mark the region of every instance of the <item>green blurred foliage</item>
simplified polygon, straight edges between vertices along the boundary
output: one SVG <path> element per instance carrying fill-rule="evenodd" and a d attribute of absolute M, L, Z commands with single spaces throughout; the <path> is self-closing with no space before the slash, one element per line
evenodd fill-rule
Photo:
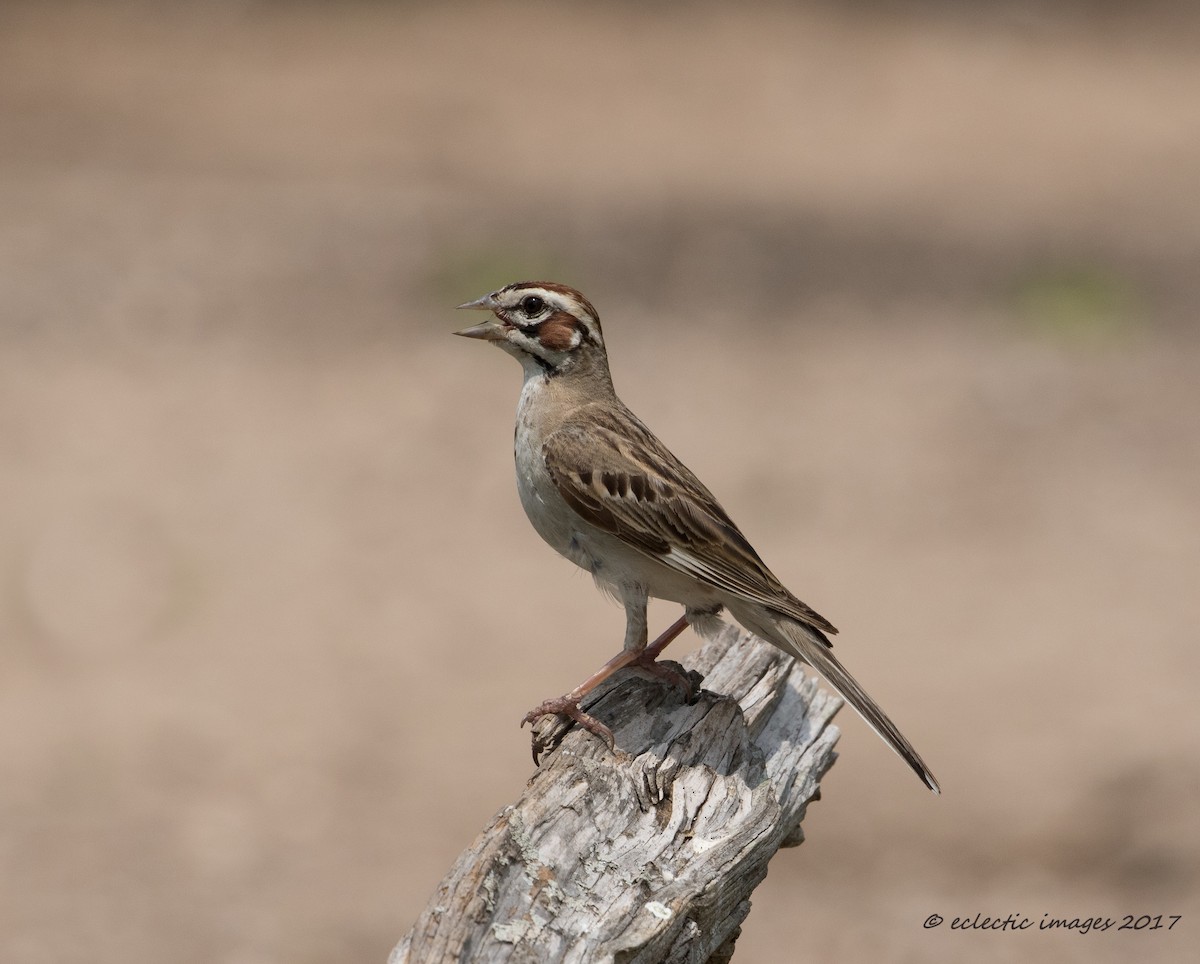
<path fill-rule="evenodd" d="M 1011 305 L 1025 325 L 1037 333 L 1075 342 L 1097 342 L 1125 336 L 1142 325 L 1145 315 L 1141 297 L 1134 284 L 1114 270 L 1098 265 L 1059 265 L 1040 267 L 1027 273 L 1014 284 L 1011 293 Z"/>

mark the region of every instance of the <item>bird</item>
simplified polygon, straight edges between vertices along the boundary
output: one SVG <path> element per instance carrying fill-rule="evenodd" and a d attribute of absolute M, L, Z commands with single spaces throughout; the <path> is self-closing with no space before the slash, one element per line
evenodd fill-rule
<path fill-rule="evenodd" d="M 580 292 L 559 282 L 514 282 L 457 308 L 490 312 L 490 318 L 453 333 L 493 344 L 520 361 L 524 377 L 516 413 L 514 452 L 519 498 L 533 528 L 556 551 L 592 575 L 598 587 L 625 606 L 626 628 L 622 650 L 576 688 L 529 711 L 522 725 L 555 713 L 568 717 L 615 749 L 613 734 L 604 723 L 580 709 L 580 699 L 618 670 L 632 666 L 687 689 L 688 681 L 656 658 L 689 624 L 702 634 L 721 625 L 718 614 L 726 610 L 741 626 L 816 670 L 912 769 L 932 792 L 940 794 L 940 785 L 913 746 L 834 655 L 830 638 L 837 628 L 783 586 L 710 491 L 616 395 L 598 312 Z M 650 596 L 683 605 L 684 615 L 649 644 L 647 607 Z"/>

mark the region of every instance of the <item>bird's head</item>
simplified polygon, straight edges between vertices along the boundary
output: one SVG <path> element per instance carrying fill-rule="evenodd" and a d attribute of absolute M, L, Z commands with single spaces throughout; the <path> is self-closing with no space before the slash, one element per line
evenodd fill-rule
<path fill-rule="evenodd" d="M 490 341 L 521 361 L 527 372 L 538 371 L 551 375 L 596 366 L 607 369 L 604 345 L 597 312 L 584 296 L 572 288 L 552 282 L 516 282 L 457 308 L 491 311 L 494 316 L 481 323 L 454 333 L 462 336 Z"/>

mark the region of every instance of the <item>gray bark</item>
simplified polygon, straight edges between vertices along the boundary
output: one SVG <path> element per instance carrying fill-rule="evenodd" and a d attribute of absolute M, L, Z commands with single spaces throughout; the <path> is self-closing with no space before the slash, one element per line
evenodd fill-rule
<path fill-rule="evenodd" d="M 517 802 L 502 809 L 450 870 L 411 930 L 392 953 L 388 964 L 432 964 L 436 962 L 612 962 L 622 964 L 699 963 L 729 961 L 753 892 L 778 848 L 802 842 L 800 824 L 809 801 L 819 798 L 818 781 L 833 763 L 838 730 L 830 721 L 841 704 L 774 646 L 727 627 L 687 660 L 687 669 L 704 676 L 704 689 L 690 706 L 672 686 L 627 672 L 619 674 L 584 707 L 613 728 L 619 752 L 613 754 L 594 736 L 574 727 L 544 759 Z"/>

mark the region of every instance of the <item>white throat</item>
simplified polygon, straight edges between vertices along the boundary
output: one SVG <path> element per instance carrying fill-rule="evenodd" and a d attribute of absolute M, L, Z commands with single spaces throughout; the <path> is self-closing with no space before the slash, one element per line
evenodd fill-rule
<path fill-rule="evenodd" d="M 532 359 L 522 359 L 524 378 L 518 404 L 518 416 L 527 411 L 528 407 L 548 383 L 548 373 Z"/>

